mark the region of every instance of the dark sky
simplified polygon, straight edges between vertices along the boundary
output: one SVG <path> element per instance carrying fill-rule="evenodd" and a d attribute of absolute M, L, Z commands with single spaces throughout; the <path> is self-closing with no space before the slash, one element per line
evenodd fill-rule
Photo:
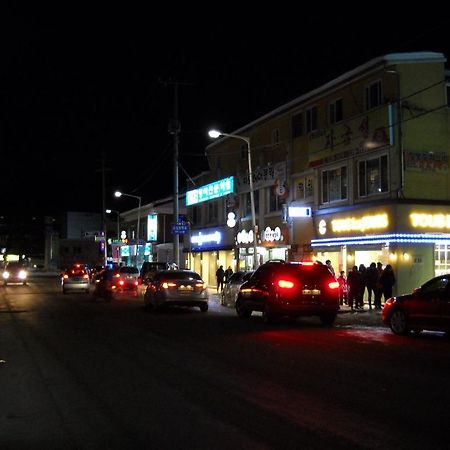
<path fill-rule="evenodd" d="M 115 189 L 142 197 L 144 203 L 171 195 L 173 183 L 173 144 L 167 129 L 174 112 L 174 81 L 179 82 L 180 156 L 180 187 L 184 186 L 185 170 L 191 177 L 207 168 L 203 151 L 210 141 L 206 133 L 213 125 L 229 133 L 287 102 L 373 58 L 389 52 L 430 50 L 450 54 L 449 23 L 416 19 L 380 18 L 354 20 L 344 14 L 313 13 L 300 19 L 287 11 L 279 17 L 270 13 L 264 18 L 252 13 L 241 18 L 232 15 L 207 18 L 208 12 L 179 11 L 176 20 L 169 14 L 152 14 L 142 11 L 117 11 L 112 15 L 84 12 L 46 13 L 40 10 L 26 15 L 4 11 L 0 18 L 1 57 L 0 74 L 0 141 L 2 180 L 0 192 L 0 214 L 49 215 L 64 211 L 102 211 L 102 157 L 106 168 L 106 207 L 123 211 L 136 206 L 136 200 L 112 197 Z"/>

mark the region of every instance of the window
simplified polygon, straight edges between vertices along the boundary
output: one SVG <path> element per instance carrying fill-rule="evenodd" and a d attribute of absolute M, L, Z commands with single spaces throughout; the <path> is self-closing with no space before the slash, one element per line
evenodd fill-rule
<path fill-rule="evenodd" d="M 362 197 L 377 194 L 388 191 L 388 159 L 386 154 L 377 158 L 360 161 L 358 170 L 359 174 L 359 196 Z"/>
<path fill-rule="evenodd" d="M 450 271 L 450 243 L 441 243 L 439 244 L 435 244 L 435 276 L 448 274 Z"/>
<path fill-rule="evenodd" d="M 272 144 L 274 145 L 278 145 L 279 143 L 279 129 L 275 129 L 273 130 L 272 131 Z"/>
<path fill-rule="evenodd" d="M 342 121 L 343 119 L 343 101 L 342 99 L 338 99 L 335 101 L 330 103 L 329 106 L 329 123 L 331 124 L 335 124 Z"/>
<path fill-rule="evenodd" d="M 316 106 L 315 106 L 306 110 L 306 132 L 309 133 L 318 129 L 318 111 Z"/>
<path fill-rule="evenodd" d="M 327 203 L 335 201 L 343 200 L 347 198 L 347 167 L 343 166 L 329 170 L 327 170 L 322 172 L 322 203 Z"/>
<path fill-rule="evenodd" d="M 251 216 L 251 205 L 250 192 L 249 192 L 245 194 L 244 195 L 245 200 L 244 205 L 244 209 L 243 214 L 244 212 L 244 217 Z M 257 215 L 259 211 L 259 191 L 255 190 L 254 191 L 255 215 L 256 214 Z"/>
<path fill-rule="evenodd" d="M 292 138 L 295 138 L 303 135 L 303 115 L 301 112 L 292 116 L 291 122 L 292 132 Z"/>
<path fill-rule="evenodd" d="M 216 223 L 218 220 L 218 202 L 216 201 L 210 201 L 208 204 L 208 223 Z"/>
<path fill-rule="evenodd" d="M 279 211 L 281 210 L 281 204 L 285 202 L 280 200 L 279 196 L 276 193 L 276 188 L 272 186 L 266 188 L 267 192 L 267 213 Z"/>
<path fill-rule="evenodd" d="M 248 149 L 247 144 L 243 143 L 245 144 L 241 144 L 240 150 L 240 154 L 242 160 L 243 159 L 247 160 L 248 158 Z"/>
<path fill-rule="evenodd" d="M 311 200 L 314 194 L 314 183 L 313 178 L 312 176 L 309 176 L 302 178 L 298 181 L 297 186 L 297 192 L 296 199 L 303 200 Z"/>
<path fill-rule="evenodd" d="M 382 96 L 381 81 L 377 81 L 365 87 L 365 102 L 367 110 L 374 108 L 382 104 Z"/>

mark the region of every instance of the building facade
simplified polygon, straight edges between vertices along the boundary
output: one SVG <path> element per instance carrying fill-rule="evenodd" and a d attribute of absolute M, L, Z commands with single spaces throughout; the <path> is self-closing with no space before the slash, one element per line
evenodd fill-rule
<path fill-rule="evenodd" d="M 349 271 L 355 265 L 379 262 L 392 265 L 397 279 L 394 293 L 407 292 L 438 273 L 448 272 L 450 257 L 450 186 L 449 163 L 450 140 L 449 101 L 449 73 L 445 68 L 446 58 L 442 53 L 418 52 L 385 55 L 374 59 L 305 94 L 210 144 L 206 149 L 211 171 L 201 179 L 204 185 L 232 176 L 236 179 L 234 192 L 224 197 L 214 198 L 186 209 L 193 228 L 226 226 L 229 212 L 235 215 L 234 248 L 227 249 L 232 256 L 218 256 L 215 263 L 208 262 L 208 272 L 215 271 L 217 264 L 232 262 L 234 268 L 252 268 L 254 259 L 253 238 L 257 243 L 257 264 L 273 259 L 330 259 L 336 271 Z M 253 237 L 251 222 L 248 151 L 247 143 L 238 137 L 247 138 L 251 148 L 252 177 L 255 200 L 257 235 Z"/>

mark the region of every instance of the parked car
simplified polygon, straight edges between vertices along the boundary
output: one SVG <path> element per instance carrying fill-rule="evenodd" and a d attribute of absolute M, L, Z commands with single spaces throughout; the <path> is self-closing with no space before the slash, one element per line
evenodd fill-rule
<path fill-rule="evenodd" d="M 197 272 L 190 270 L 165 270 L 156 272 L 151 281 L 149 281 L 144 294 L 144 304 L 147 309 L 156 309 L 171 305 L 176 306 L 199 307 L 202 312 L 208 311 L 208 297 L 207 286 L 201 277 Z"/>
<path fill-rule="evenodd" d="M 450 274 L 431 278 L 419 288 L 414 289 L 412 293 L 393 297 L 386 300 L 382 312 L 382 319 L 385 324 L 389 326 L 393 333 L 401 335 L 406 334 L 412 331 L 418 333 L 423 330 L 440 331 L 450 333 Z"/>
<path fill-rule="evenodd" d="M 118 289 L 125 290 L 123 289 L 137 290 L 139 283 L 139 271 L 136 267 L 132 266 L 122 266 L 117 270 L 118 276 L 116 282 Z"/>
<path fill-rule="evenodd" d="M 17 284 L 19 283 L 25 285 L 27 284 L 27 271 L 26 267 L 22 262 L 18 261 L 12 261 L 7 263 L 3 270 L 3 282 L 5 286 L 12 283 Z"/>
<path fill-rule="evenodd" d="M 253 271 L 237 271 L 232 274 L 228 282 L 224 286 L 223 290 L 221 294 L 220 304 L 226 306 L 230 306 L 234 307 L 238 293 L 239 293 L 239 289 L 243 282 L 247 281 L 253 273 Z"/>
<path fill-rule="evenodd" d="M 88 293 L 90 292 L 90 278 L 88 270 L 86 266 L 82 264 L 75 264 L 64 271 L 61 278 L 62 290 L 63 294 L 65 294 L 69 291 L 74 291 Z"/>
<path fill-rule="evenodd" d="M 259 267 L 249 279 L 240 286 L 235 306 L 237 314 L 240 318 L 249 318 L 253 311 L 261 311 L 265 322 L 270 322 L 284 316 L 293 318 L 301 316 L 318 316 L 324 325 L 333 325 L 339 309 L 339 284 L 326 265 L 319 262 L 309 262 L 299 263 L 279 261 L 269 261 Z"/>
<path fill-rule="evenodd" d="M 152 279 L 154 274 L 159 271 L 168 270 L 173 270 L 177 269 L 177 265 L 173 263 L 163 262 L 152 261 L 150 262 L 144 262 L 141 268 L 140 273 L 139 282 L 146 284 Z"/>

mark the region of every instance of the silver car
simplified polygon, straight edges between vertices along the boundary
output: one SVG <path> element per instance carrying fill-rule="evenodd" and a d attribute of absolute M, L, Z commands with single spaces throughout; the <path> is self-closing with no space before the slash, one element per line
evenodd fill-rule
<path fill-rule="evenodd" d="M 243 282 L 247 281 L 253 273 L 253 271 L 237 271 L 231 275 L 230 279 L 224 286 L 220 300 L 221 305 L 234 307 L 238 293 L 239 293 L 239 289 Z"/>
<path fill-rule="evenodd" d="M 88 271 L 84 265 L 80 264 L 76 264 L 66 269 L 62 276 L 61 281 L 63 294 L 65 294 L 69 291 L 83 292 L 87 294 L 90 292 L 90 279 Z"/>
<path fill-rule="evenodd" d="M 169 305 L 176 306 L 199 307 L 202 312 L 208 311 L 208 297 L 207 286 L 201 277 L 197 272 L 189 270 L 165 270 L 156 272 L 151 280 L 148 282 L 144 296 L 144 305 L 146 309 L 158 309 Z"/>

